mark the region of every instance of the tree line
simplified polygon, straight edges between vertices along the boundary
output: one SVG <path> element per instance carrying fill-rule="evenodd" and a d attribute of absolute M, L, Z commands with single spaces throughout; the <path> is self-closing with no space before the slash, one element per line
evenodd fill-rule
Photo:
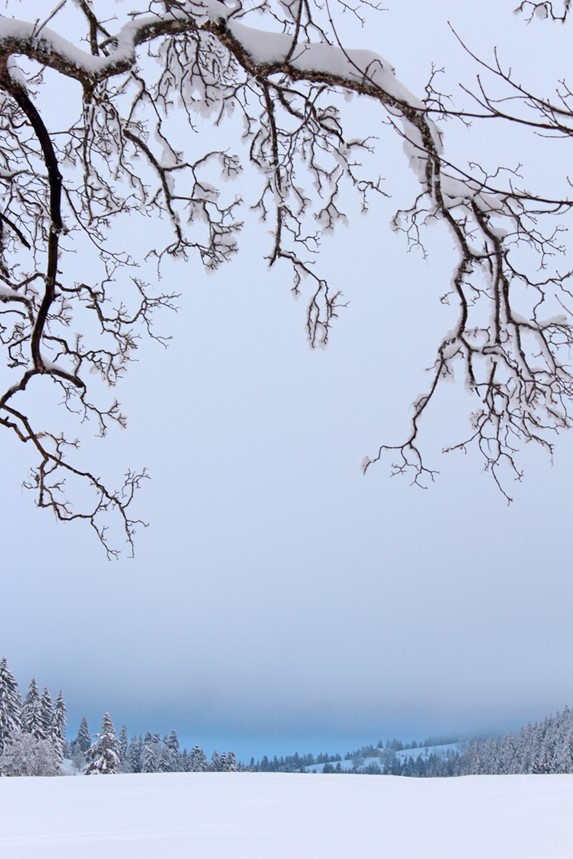
<path fill-rule="evenodd" d="M 213 752 L 210 759 L 199 745 L 193 746 L 190 751 L 180 745 L 176 730 L 162 737 L 157 733 L 148 732 L 128 738 L 127 726 L 122 726 L 118 737 L 108 712 L 104 715 L 100 731 L 92 736 L 85 717 L 81 719 L 76 736 L 69 743 L 66 739 L 66 708 L 62 692 L 53 701 L 47 686 L 41 693 L 34 677 L 22 699 L 16 679 L 8 667 L 6 657 L 0 660 L 0 776 L 50 776 L 63 774 L 65 759 L 70 760 L 72 771 L 91 774 L 178 772 L 224 772 L 249 770 L 263 772 L 297 772 L 352 773 L 414 777 L 442 777 L 481 774 L 530 774 L 573 773 L 573 711 L 567 707 L 553 715 L 503 736 L 460 742 L 449 740 L 403 743 L 397 739 L 363 747 L 342 757 L 324 753 L 264 758 L 245 767 L 232 752 Z"/>
<path fill-rule="evenodd" d="M 189 751 L 181 746 L 175 730 L 162 737 L 157 733 L 147 732 L 143 735 L 134 735 L 128 740 L 127 726 L 123 726 L 117 739 L 110 715 L 105 713 L 99 733 L 92 739 L 86 718 L 81 719 L 76 737 L 69 743 L 69 754 L 76 770 L 88 774 L 181 772 L 221 772 L 240 771 L 245 769 L 232 751 L 220 753 L 215 750 L 209 759 L 201 747 L 196 745 Z"/>
<path fill-rule="evenodd" d="M 366 745 L 344 755 L 291 755 L 270 759 L 266 756 L 256 762 L 251 759 L 251 768 L 257 771 L 339 773 L 351 774 L 386 775 L 423 778 L 489 774 L 493 775 L 512 774 L 546 774 L 573 773 L 573 711 L 566 706 L 562 711 L 502 736 L 462 741 L 451 737 L 406 743 L 396 740 L 378 741 L 377 745 Z"/>
<path fill-rule="evenodd" d="M 201 747 L 195 745 L 190 751 L 181 747 L 175 730 L 162 738 L 159 734 L 147 732 L 144 736 L 133 736 L 128 740 L 127 727 L 123 726 L 118 737 L 108 712 L 104 715 L 100 731 L 92 736 L 85 717 L 81 719 L 77 734 L 71 742 L 66 741 L 66 708 L 62 692 L 58 693 L 54 703 L 47 687 L 40 693 L 36 680 L 32 679 L 23 700 L 16 679 L 8 667 L 6 657 L 0 661 L 0 776 L 52 776 L 64 774 L 64 760 L 71 760 L 71 769 L 88 775 L 123 773 L 234 771 L 245 769 L 233 752 L 219 753 L 215 750 L 209 759 Z"/>
<path fill-rule="evenodd" d="M 65 751 L 66 708 L 61 690 L 53 703 L 47 686 L 41 694 L 34 678 L 30 682 L 27 693 L 22 701 L 16 680 L 8 667 L 6 657 L 0 660 L 0 775 L 56 775 L 61 772 Z"/>
<path fill-rule="evenodd" d="M 443 777 L 468 775 L 557 774 L 573 773 L 573 712 L 568 706 L 560 711 L 541 720 L 523 727 L 518 732 L 510 732 L 502 736 L 471 740 L 441 754 L 433 753 L 407 756 L 390 761 L 381 771 L 387 774 L 415 777 Z"/>

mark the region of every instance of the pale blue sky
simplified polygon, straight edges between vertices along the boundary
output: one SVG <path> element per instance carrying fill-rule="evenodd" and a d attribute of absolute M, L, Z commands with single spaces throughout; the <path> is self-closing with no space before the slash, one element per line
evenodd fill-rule
<path fill-rule="evenodd" d="M 242 755 L 345 748 L 389 735 L 410 736 L 514 727 L 572 702 L 572 583 L 569 556 L 573 439 L 560 439 L 554 463 L 533 450 L 523 457 L 528 472 L 509 509 L 473 455 L 440 458 L 439 449 L 453 439 L 465 415 L 464 395 L 454 385 L 446 389 L 429 430 L 429 455 L 442 474 L 426 493 L 388 476 L 384 463 L 361 477 L 361 458 L 405 432 L 411 401 L 421 390 L 449 312 L 437 302 L 449 279 L 448 239 L 438 230 L 428 232 L 429 261 L 405 252 L 404 240 L 387 229 L 392 210 L 409 202 L 414 186 L 399 145 L 383 128 L 371 105 L 351 106 L 361 125 L 383 135 L 377 157 L 393 199 L 324 244 L 324 267 L 349 300 L 326 351 L 311 353 L 304 340 L 304 303 L 291 298 L 287 268 L 268 273 L 261 261 L 271 238 L 249 226 L 240 258 L 213 278 L 195 266 L 170 268 L 164 281 L 185 292 L 178 316 L 165 315 L 161 326 L 175 338 L 168 352 L 153 344 L 145 346 L 119 394 L 130 419 L 128 431 L 85 445 L 106 471 L 121 473 L 124 466 L 146 464 L 153 477 L 141 495 L 139 510 L 152 526 L 138 535 L 136 559 L 108 563 L 87 529 L 57 526 L 19 487 L 27 465 L 22 451 L 7 437 L 1 462 L 3 542 L 3 613 L 0 648 L 24 690 L 31 676 L 66 695 L 72 732 L 84 713 L 95 731 L 105 710 L 132 732 L 172 729 L 209 747 L 234 748 Z M 438 22 L 422 0 L 392 1 L 363 41 L 393 61 L 403 82 L 419 92 L 431 62 L 447 52 L 449 89 L 454 89 L 462 59 L 445 24 L 448 14 L 483 48 L 491 42 L 491 28 L 478 29 L 477 3 L 445 3 Z M 513 41 L 518 28 L 529 51 L 532 31 L 495 3 L 496 21 L 503 20 Z M 413 13 L 421 18 L 415 33 L 405 25 Z"/>

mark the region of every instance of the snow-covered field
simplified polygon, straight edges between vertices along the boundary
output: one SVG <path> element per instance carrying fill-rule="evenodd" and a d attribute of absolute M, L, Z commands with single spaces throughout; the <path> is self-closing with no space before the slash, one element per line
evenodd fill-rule
<path fill-rule="evenodd" d="M 0 778 L 0 859 L 263 859 L 498 859 L 570 859 L 573 855 L 573 776 L 486 776 L 431 780 L 371 776 L 211 773 L 135 775 L 69 778 Z"/>

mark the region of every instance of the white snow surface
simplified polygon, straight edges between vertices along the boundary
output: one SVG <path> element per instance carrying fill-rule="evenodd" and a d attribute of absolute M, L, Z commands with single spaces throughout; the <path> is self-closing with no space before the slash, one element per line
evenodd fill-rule
<path fill-rule="evenodd" d="M 249 773 L 181 773 L 169 774 L 44 778 L 0 778 L 0 856 L 12 859 L 174 859 L 397 859 L 570 859 L 573 854 L 573 776 L 477 776 L 434 780 L 376 776 L 314 775 Z"/>

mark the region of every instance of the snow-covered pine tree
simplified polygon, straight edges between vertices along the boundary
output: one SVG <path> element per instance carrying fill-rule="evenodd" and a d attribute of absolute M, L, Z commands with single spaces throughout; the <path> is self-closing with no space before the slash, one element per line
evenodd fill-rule
<path fill-rule="evenodd" d="M 49 690 L 45 686 L 40 701 L 40 708 L 41 728 L 42 734 L 41 739 L 50 739 L 51 737 L 52 727 L 54 716 L 53 702 Z"/>
<path fill-rule="evenodd" d="M 137 736 L 133 735 L 131 738 L 128 750 L 127 763 L 128 771 L 134 773 L 138 773 L 142 771 L 143 740 L 141 735 Z"/>
<path fill-rule="evenodd" d="M 157 771 L 157 756 L 156 752 L 158 743 L 157 745 L 157 739 L 148 732 L 144 736 L 141 763 L 141 772 L 146 773 L 152 773 Z"/>
<path fill-rule="evenodd" d="M 208 770 L 208 763 L 206 755 L 202 748 L 196 745 L 192 748 L 189 759 L 189 768 L 191 772 L 202 772 Z"/>
<path fill-rule="evenodd" d="M 51 739 L 57 754 L 60 762 L 63 761 L 64 755 L 65 734 L 66 722 L 66 709 L 61 689 L 55 702 L 50 734 Z"/>
<path fill-rule="evenodd" d="M 171 772 L 175 771 L 173 765 L 173 763 L 169 749 L 168 749 L 163 742 L 157 764 L 157 772 Z"/>
<path fill-rule="evenodd" d="M 84 770 L 85 775 L 100 774 L 114 774 L 118 772 L 119 768 L 119 760 L 118 745 L 115 735 L 114 726 L 108 713 L 105 713 L 103 719 L 100 733 L 96 736 L 96 740 L 91 746 L 87 754 L 88 762 Z"/>
<path fill-rule="evenodd" d="M 88 751 L 91 745 L 91 736 L 86 718 L 82 716 L 76 737 L 72 742 L 73 749 L 77 748 L 85 755 Z"/>
<path fill-rule="evenodd" d="M 83 770 L 86 763 L 86 755 L 91 745 L 91 736 L 86 718 L 82 716 L 76 736 L 70 743 L 70 752 L 72 760 L 78 770 Z"/>
<path fill-rule="evenodd" d="M 190 758 L 189 753 L 186 748 L 183 748 L 179 755 L 179 770 L 182 772 L 190 772 Z"/>
<path fill-rule="evenodd" d="M 21 727 L 22 706 L 17 683 L 13 675 L 8 668 L 6 658 L 0 659 L 0 755 L 4 750 L 5 744 L 20 731 Z"/>
<path fill-rule="evenodd" d="M 173 730 L 163 738 L 163 747 L 160 758 L 159 767 L 161 771 L 175 772 L 180 770 L 180 748 L 177 733 Z"/>
<path fill-rule="evenodd" d="M 118 744 L 118 751 L 120 763 L 120 769 L 123 773 L 129 771 L 128 760 L 128 747 L 129 747 L 127 731 L 127 726 L 123 725 L 121 729 Z"/>
<path fill-rule="evenodd" d="M 573 712 L 566 706 L 564 710 L 561 714 L 560 725 L 556 752 L 557 772 L 562 773 L 569 773 L 573 772 Z"/>
<path fill-rule="evenodd" d="M 41 702 L 40 695 L 35 678 L 32 678 L 22 706 L 22 731 L 29 734 L 38 739 L 44 738 L 41 711 Z"/>

